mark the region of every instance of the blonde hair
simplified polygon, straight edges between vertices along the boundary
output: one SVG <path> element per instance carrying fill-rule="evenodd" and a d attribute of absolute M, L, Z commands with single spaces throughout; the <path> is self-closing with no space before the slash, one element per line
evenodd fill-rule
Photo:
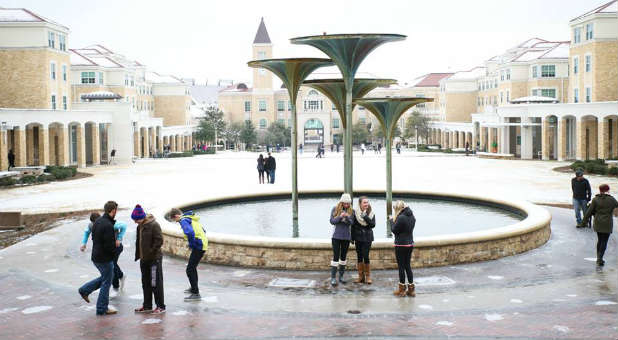
<path fill-rule="evenodd" d="M 339 202 L 336 206 L 336 207 L 333 213 L 333 217 L 336 217 L 340 215 L 343 210 L 344 212 L 344 210 L 350 215 L 351 215 L 353 211 L 352 206 L 353 205 L 349 204 L 349 207 L 346 209 L 343 208 L 343 202 Z"/>
<path fill-rule="evenodd" d="M 400 213 L 408 206 L 404 201 L 400 200 L 394 202 L 393 207 L 394 212 L 394 216 L 393 221 L 396 221 L 397 218 Z"/>

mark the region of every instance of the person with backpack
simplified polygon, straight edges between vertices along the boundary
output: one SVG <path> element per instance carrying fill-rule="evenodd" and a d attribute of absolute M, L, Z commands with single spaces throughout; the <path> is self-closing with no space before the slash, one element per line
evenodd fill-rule
<path fill-rule="evenodd" d="M 191 287 L 184 292 L 191 295 L 185 297 L 184 301 L 197 301 L 201 300 L 201 296 L 199 292 L 197 267 L 206 251 L 208 243 L 203 227 L 199 221 L 200 217 L 196 215 L 191 211 L 183 212 L 177 208 L 173 208 L 165 215 L 165 219 L 171 222 L 174 221 L 179 223 L 183 231 L 185 240 L 188 240 L 188 246 L 191 250 L 186 269 L 186 273 Z"/>

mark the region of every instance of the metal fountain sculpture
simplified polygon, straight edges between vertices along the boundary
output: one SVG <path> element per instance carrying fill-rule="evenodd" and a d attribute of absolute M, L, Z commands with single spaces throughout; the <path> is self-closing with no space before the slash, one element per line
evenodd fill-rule
<path fill-rule="evenodd" d="M 279 77 L 288 90 L 292 107 L 292 196 L 294 236 L 298 236 L 298 199 L 297 176 L 297 123 L 296 100 L 300 86 L 304 85 L 317 89 L 330 99 L 337 108 L 344 127 L 344 191 L 353 197 L 352 119 L 352 114 L 355 104 L 362 105 L 371 111 L 380 121 L 387 140 L 387 216 L 391 214 L 392 200 L 392 188 L 391 143 L 396 122 L 405 111 L 418 103 L 430 101 L 430 99 L 416 98 L 378 98 L 370 102 L 359 99 L 375 88 L 396 83 L 391 79 L 354 79 L 358 69 L 364 59 L 376 48 L 384 43 L 404 40 L 407 36 L 396 34 L 339 34 L 329 35 L 321 35 L 292 38 L 291 43 L 313 46 L 327 55 L 331 59 L 303 58 L 254 60 L 247 64 L 251 67 L 265 68 Z M 316 68 L 334 65 L 338 67 L 342 75 L 342 79 L 323 79 L 304 81 Z M 381 100 L 382 104 L 378 104 L 377 99 Z"/>

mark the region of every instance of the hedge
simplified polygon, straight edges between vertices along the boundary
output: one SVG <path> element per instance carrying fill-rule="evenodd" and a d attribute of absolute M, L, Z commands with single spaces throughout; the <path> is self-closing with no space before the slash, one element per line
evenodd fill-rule
<path fill-rule="evenodd" d="M 614 176 L 618 175 L 618 167 L 609 167 L 605 162 L 605 160 L 590 160 L 582 161 L 578 160 L 571 164 L 570 167 L 574 171 L 580 168 L 584 170 L 585 172 L 590 173 L 604 175 L 610 175 Z"/>

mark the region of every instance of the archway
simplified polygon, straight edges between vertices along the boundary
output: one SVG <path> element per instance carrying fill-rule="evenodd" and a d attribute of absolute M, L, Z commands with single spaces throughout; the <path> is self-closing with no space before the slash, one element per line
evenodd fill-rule
<path fill-rule="evenodd" d="M 305 122 L 304 127 L 304 144 L 320 144 L 324 143 L 324 127 L 321 121 L 315 118 L 311 118 Z"/>
<path fill-rule="evenodd" d="M 596 116 L 582 116 L 579 122 L 578 132 L 578 154 L 577 159 L 586 160 L 592 160 L 597 159 L 598 153 L 598 120 Z"/>

